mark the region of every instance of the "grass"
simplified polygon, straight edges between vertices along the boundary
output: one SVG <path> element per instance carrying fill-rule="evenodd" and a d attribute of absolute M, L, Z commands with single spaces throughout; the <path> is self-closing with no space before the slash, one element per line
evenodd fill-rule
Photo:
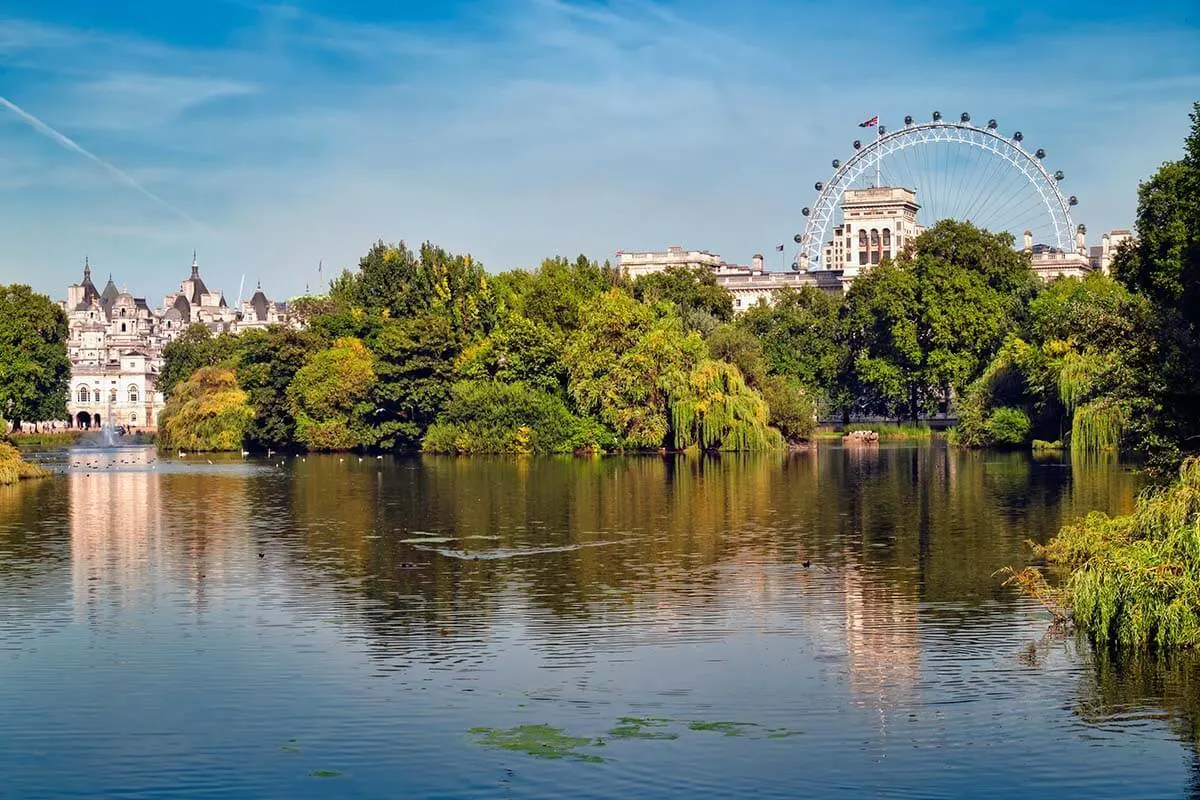
<path fill-rule="evenodd" d="M 931 440 L 933 433 L 929 426 L 912 423 L 892 424 L 879 424 L 855 423 L 845 427 L 843 434 L 847 434 L 857 431 L 873 431 L 878 434 L 880 440 Z"/>
<path fill-rule="evenodd" d="M 0 485 L 14 484 L 21 480 L 36 478 L 47 476 L 49 472 L 39 466 L 26 462 L 17 448 L 0 440 Z"/>
<path fill-rule="evenodd" d="M 83 431 L 75 429 L 71 430 L 48 432 L 33 432 L 29 433 L 19 432 L 10 433 L 9 437 L 13 443 L 19 447 L 36 448 L 67 446 L 74 444 Z"/>

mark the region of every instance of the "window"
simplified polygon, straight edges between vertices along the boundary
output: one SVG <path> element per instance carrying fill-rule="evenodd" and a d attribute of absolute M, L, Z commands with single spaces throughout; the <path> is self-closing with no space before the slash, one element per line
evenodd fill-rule
<path fill-rule="evenodd" d="M 865 229 L 859 231 L 859 247 L 864 249 L 867 247 L 868 241 L 867 231 Z"/>
<path fill-rule="evenodd" d="M 87 387 L 81 386 L 78 390 L 77 394 L 79 403 L 87 403 L 89 398 L 89 392 Z"/>
<path fill-rule="evenodd" d="M 126 323 L 122 322 L 120 327 L 121 331 L 122 332 L 126 332 L 127 328 Z"/>
<path fill-rule="evenodd" d="M 885 248 L 891 246 L 891 232 L 889 228 L 884 228 L 882 234 L 882 243 Z"/>
<path fill-rule="evenodd" d="M 877 229 L 872 229 L 870 233 L 870 238 L 871 246 L 874 248 L 878 247 L 880 241 L 879 237 L 879 233 Z"/>
<path fill-rule="evenodd" d="M 114 388 L 110 390 L 110 394 L 109 398 L 110 402 L 117 402 L 117 394 L 118 396 L 117 390 Z"/>
<path fill-rule="evenodd" d="M 97 388 L 93 393 L 93 400 L 96 404 L 100 402 L 100 392 Z"/>
<path fill-rule="evenodd" d="M 137 403 L 139 396 L 138 387 L 132 383 L 128 388 L 128 395 L 130 403 Z"/>
<path fill-rule="evenodd" d="M 137 417 L 136 413 L 130 415 L 130 423 L 135 425 L 137 421 Z"/>

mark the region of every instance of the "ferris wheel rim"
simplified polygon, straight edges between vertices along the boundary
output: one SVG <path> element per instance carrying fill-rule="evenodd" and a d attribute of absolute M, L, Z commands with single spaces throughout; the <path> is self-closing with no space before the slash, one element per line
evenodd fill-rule
<path fill-rule="evenodd" d="M 806 256 L 810 271 L 814 264 L 820 265 L 829 227 L 845 190 L 872 164 L 890 154 L 916 145 L 943 142 L 974 146 L 990 152 L 1004 159 L 1025 177 L 1038 193 L 1054 226 L 1056 245 L 1065 252 L 1072 251 L 1075 228 L 1070 211 L 1075 198 L 1067 199 L 1058 186 L 1058 179 L 1047 170 L 1041 161 L 1042 151 L 1031 153 L 1022 146 L 1020 136 L 1008 137 L 995 131 L 993 122 L 984 127 L 971 124 L 964 114 L 964 121 L 934 119 L 929 122 L 908 122 L 901 128 L 883 133 L 861 147 L 844 163 L 837 162 L 833 176 L 821 185 L 817 199 L 812 209 L 806 209 L 807 219 L 803 234 L 797 237 L 800 246 L 793 260 L 793 267 L 797 269 L 802 256 Z M 944 138 L 938 138 L 938 133 L 945 133 Z"/>

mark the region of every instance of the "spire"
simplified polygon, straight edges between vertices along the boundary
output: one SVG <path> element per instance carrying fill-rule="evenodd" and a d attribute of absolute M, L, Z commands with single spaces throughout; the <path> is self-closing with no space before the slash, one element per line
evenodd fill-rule
<path fill-rule="evenodd" d="M 194 249 L 193 254 L 192 270 L 191 277 L 194 279 L 199 277 L 198 268 L 198 264 L 196 256 L 196 252 Z"/>
<path fill-rule="evenodd" d="M 91 271 L 89 257 L 85 254 L 84 278 L 85 282 L 90 280 L 91 275 Z"/>

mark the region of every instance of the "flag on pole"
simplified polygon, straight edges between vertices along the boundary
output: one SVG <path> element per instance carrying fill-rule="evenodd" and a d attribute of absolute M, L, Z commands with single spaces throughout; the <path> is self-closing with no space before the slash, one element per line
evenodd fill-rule
<path fill-rule="evenodd" d="M 777 252 L 783 252 L 785 248 L 783 244 L 781 244 L 776 246 L 776 248 L 775 248 Z"/>
<path fill-rule="evenodd" d="M 876 115 L 865 121 L 859 124 L 859 127 L 867 128 L 868 127 L 873 127 L 878 125 L 878 116 Z"/>

